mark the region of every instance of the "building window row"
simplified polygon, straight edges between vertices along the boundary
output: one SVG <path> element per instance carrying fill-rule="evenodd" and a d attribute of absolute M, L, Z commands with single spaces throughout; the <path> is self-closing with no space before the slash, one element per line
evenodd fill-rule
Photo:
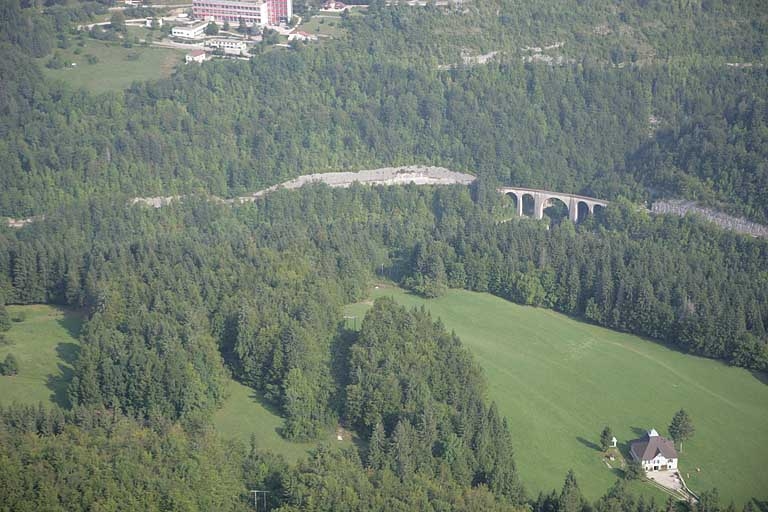
<path fill-rule="evenodd" d="M 226 9 L 240 11 L 249 11 L 256 12 L 260 11 L 260 8 L 254 7 L 247 7 L 230 5 L 222 4 L 195 4 L 193 8 L 207 8 Z"/>

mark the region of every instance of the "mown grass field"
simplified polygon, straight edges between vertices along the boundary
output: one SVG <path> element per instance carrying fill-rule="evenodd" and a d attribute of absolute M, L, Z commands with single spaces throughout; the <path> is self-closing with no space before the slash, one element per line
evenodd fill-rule
<path fill-rule="evenodd" d="M 342 37 L 346 32 L 346 30 L 342 28 L 343 21 L 340 15 L 330 14 L 322 14 L 313 17 L 308 21 L 302 24 L 299 29 L 308 33 L 320 36 L 326 36 L 334 38 Z"/>
<path fill-rule="evenodd" d="M 763 471 L 768 455 L 768 386 L 752 373 L 711 360 L 680 353 L 657 343 L 583 323 L 550 311 L 516 305 L 490 295 L 456 290 L 439 299 L 425 300 L 395 288 L 373 289 L 373 297 L 389 295 L 405 306 L 424 306 L 459 335 L 483 369 L 489 385 L 489 394 L 509 420 L 521 476 L 530 495 L 560 487 L 567 471 L 572 467 L 584 493 L 592 499 L 599 497 L 616 480 L 616 474 L 603 464 L 597 447 L 600 431 L 607 423 L 622 445 L 653 426 L 664 436 L 673 414 L 683 406 L 692 418 L 697 432 L 686 444 L 680 458 L 680 468 L 694 492 L 717 487 L 722 502 L 742 504 L 751 497 L 768 499 L 768 472 Z M 345 314 L 357 317 L 358 326 L 369 304 L 362 303 L 349 306 Z M 662 496 L 646 484 L 634 487 L 654 496 Z"/>
<path fill-rule="evenodd" d="M 184 52 L 178 50 L 135 45 L 131 48 L 125 48 L 117 43 L 109 43 L 86 38 L 86 47 L 80 47 L 73 41 L 72 46 L 65 50 L 60 49 L 56 50 L 65 60 L 78 64 L 74 67 L 70 66 L 59 69 L 49 69 L 45 65 L 51 57 L 47 56 L 37 60 L 46 77 L 66 82 L 77 88 L 83 88 L 96 92 L 115 91 L 127 88 L 135 81 L 154 80 L 170 76 L 174 68 L 178 65 L 183 64 Z M 88 64 L 87 55 L 95 56 L 99 61 L 94 64 Z M 73 52 L 77 49 L 81 50 L 79 56 Z"/>
<path fill-rule="evenodd" d="M 0 346 L 0 360 L 4 359 L 8 353 L 12 353 L 19 361 L 19 373 L 14 376 L 0 376 L 0 402 L 4 403 L 19 402 L 32 404 L 53 402 L 63 407 L 69 406 L 66 396 L 66 387 L 72 377 L 72 364 L 76 358 L 79 347 L 77 337 L 82 321 L 80 314 L 75 311 L 43 305 L 9 306 L 8 310 L 12 318 L 24 319 L 12 322 L 12 328 L 6 333 L 6 337 L 13 343 L 9 346 Z"/>
<path fill-rule="evenodd" d="M 260 449 L 264 449 L 281 454 L 289 461 L 296 461 L 305 458 L 310 450 L 314 449 L 321 443 L 327 443 L 333 446 L 346 447 L 352 445 L 352 440 L 347 432 L 343 432 L 343 441 L 337 440 L 335 431 L 329 431 L 323 439 L 306 443 L 295 443 L 286 440 L 279 435 L 279 430 L 283 424 L 283 420 L 276 411 L 265 403 L 253 389 L 232 380 L 229 384 L 229 396 L 222 408 L 217 411 L 214 416 L 214 426 L 224 437 L 238 439 L 248 446 L 252 436 L 255 436 L 256 446 Z"/>

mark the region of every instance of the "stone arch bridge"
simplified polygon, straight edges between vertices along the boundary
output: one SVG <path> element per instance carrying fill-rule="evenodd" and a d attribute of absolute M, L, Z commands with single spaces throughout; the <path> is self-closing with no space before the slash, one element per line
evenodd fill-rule
<path fill-rule="evenodd" d="M 559 200 L 567 206 L 569 214 L 569 219 L 575 222 L 579 219 L 579 210 L 581 209 L 583 214 L 594 214 L 595 206 L 604 207 L 608 205 L 607 201 L 597 199 L 589 197 L 571 194 L 555 192 L 544 190 L 519 187 L 502 187 L 498 189 L 501 194 L 514 196 L 517 204 L 517 210 L 518 216 L 523 216 L 523 202 L 526 195 L 533 200 L 534 206 L 533 216 L 537 219 L 543 219 L 544 209 L 551 205 L 552 200 Z"/>

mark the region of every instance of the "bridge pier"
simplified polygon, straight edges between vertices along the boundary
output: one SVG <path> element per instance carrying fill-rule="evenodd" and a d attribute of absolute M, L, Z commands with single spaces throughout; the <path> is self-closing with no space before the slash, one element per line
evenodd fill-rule
<path fill-rule="evenodd" d="M 578 221 L 578 201 L 572 197 L 568 204 L 569 218 L 570 220 L 575 223 Z"/>

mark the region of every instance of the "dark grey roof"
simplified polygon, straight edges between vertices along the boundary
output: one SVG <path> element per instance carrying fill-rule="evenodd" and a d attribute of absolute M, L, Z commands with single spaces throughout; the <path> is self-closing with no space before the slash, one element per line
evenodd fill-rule
<path fill-rule="evenodd" d="M 678 458 L 673 442 L 661 436 L 651 436 L 647 433 L 642 437 L 630 442 L 630 447 L 633 457 L 638 458 L 643 461 L 651 460 L 660 452 L 666 459 Z"/>

